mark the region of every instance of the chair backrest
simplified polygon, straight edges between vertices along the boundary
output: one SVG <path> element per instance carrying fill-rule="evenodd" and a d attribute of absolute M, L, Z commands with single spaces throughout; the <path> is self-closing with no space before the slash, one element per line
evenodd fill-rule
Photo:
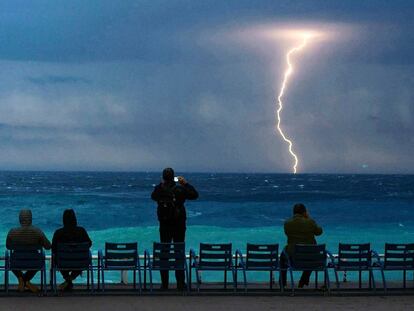
<path fill-rule="evenodd" d="M 185 243 L 161 243 L 153 242 L 153 252 L 152 269 L 159 270 L 184 270 L 186 266 Z"/>
<path fill-rule="evenodd" d="M 92 263 L 90 251 L 89 247 L 89 243 L 59 243 L 57 246 L 57 250 L 54 256 L 54 263 L 57 268 L 62 269 L 73 269 L 84 270 L 89 268 Z"/>
<path fill-rule="evenodd" d="M 294 254 L 291 259 L 292 261 L 292 265 L 294 269 L 305 270 L 321 270 L 326 268 L 327 264 L 327 259 L 326 248 L 325 244 L 316 245 L 300 244 L 296 244 L 294 250 Z"/>
<path fill-rule="evenodd" d="M 368 269 L 371 265 L 371 260 L 372 256 L 371 252 L 370 243 L 360 244 L 347 244 L 339 243 L 338 254 L 338 263 L 337 265 L 339 269 L 356 269 L 361 270 Z"/>
<path fill-rule="evenodd" d="M 391 268 L 400 269 L 414 269 L 414 243 L 406 244 L 396 244 L 386 243 L 385 245 L 384 264 L 384 268 L 393 269 Z"/>
<path fill-rule="evenodd" d="M 278 244 L 252 244 L 248 243 L 246 253 L 246 268 L 252 270 L 256 269 L 261 270 L 259 269 L 266 270 L 264 269 L 273 270 L 278 269 L 279 263 L 279 258 L 278 254 L 279 246 Z"/>
<path fill-rule="evenodd" d="M 105 242 L 105 249 L 104 268 L 137 268 L 138 264 L 138 246 L 136 242 L 132 243 L 113 243 Z"/>
<path fill-rule="evenodd" d="M 45 257 L 42 248 L 37 247 L 25 246 L 20 246 L 14 248 L 10 250 L 9 264 L 9 268 L 12 270 L 16 269 L 17 270 L 40 270 L 44 267 L 45 263 Z"/>
<path fill-rule="evenodd" d="M 199 264 L 200 268 L 205 268 L 221 270 L 227 270 L 231 268 L 232 264 L 232 243 L 220 244 L 212 244 L 200 243 Z"/>

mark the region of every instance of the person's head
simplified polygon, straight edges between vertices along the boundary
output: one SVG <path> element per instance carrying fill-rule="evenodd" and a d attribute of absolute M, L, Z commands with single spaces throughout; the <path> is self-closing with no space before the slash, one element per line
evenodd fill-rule
<path fill-rule="evenodd" d="M 307 210 L 304 204 L 300 203 L 298 203 L 294 205 L 293 210 L 293 214 L 296 215 L 304 215 L 302 216 L 306 215 L 307 211 Z"/>
<path fill-rule="evenodd" d="M 63 214 L 63 223 L 64 227 L 76 227 L 77 225 L 77 221 L 75 213 L 73 209 L 66 209 Z"/>
<path fill-rule="evenodd" d="M 170 182 L 174 180 L 174 170 L 171 168 L 166 168 L 163 170 L 162 177 L 165 182 Z"/>
<path fill-rule="evenodd" d="M 24 226 L 30 226 L 32 223 L 32 214 L 31 210 L 27 209 L 24 209 L 20 211 L 19 216 L 19 220 L 21 225 Z"/>

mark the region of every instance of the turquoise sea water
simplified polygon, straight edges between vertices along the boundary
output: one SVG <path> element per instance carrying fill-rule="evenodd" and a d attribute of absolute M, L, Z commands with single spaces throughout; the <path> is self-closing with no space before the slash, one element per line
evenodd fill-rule
<path fill-rule="evenodd" d="M 318 243 L 326 243 L 329 250 L 335 253 L 339 241 L 346 243 L 371 242 L 374 249 L 381 253 L 385 242 L 414 242 L 414 175 L 320 175 L 316 174 L 302 175 L 278 174 L 191 174 L 183 174 L 200 191 L 200 200 L 187 202 L 188 223 L 186 248 L 198 248 L 199 242 L 232 242 L 234 249 L 244 249 L 247 242 L 278 243 L 283 246 L 286 239 L 283 232 L 283 222 L 290 216 L 293 203 L 302 202 L 307 206 L 312 216 L 324 229 L 324 234 L 318 238 Z M 140 253 L 151 247 L 152 241 L 158 241 L 158 229 L 155 211 L 156 205 L 150 199 L 152 188 L 160 179 L 159 173 L 23 172 L 0 172 L 0 250 L 4 250 L 5 238 L 9 229 L 18 225 L 18 211 L 23 208 L 32 208 L 35 225 L 43 229 L 50 238 L 57 227 L 61 226 L 62 211 L 67 208 L 75 208 L 79 224 L 87 229 L 93 241 L 93 253 L 102 248 L 105 241 L 121 242 L 138 240 Z M 114 281 L 120 277 L 114 274 Z"/>

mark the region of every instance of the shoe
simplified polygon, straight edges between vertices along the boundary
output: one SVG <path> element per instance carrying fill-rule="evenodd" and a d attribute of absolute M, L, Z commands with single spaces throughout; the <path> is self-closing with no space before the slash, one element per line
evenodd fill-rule
<path fill-rule="evenodd" d="M 26 288 L 30 290 L 33 293 L 37 293 L 39 292 L 39 288 L 33 284 L 28 281 L 27 280 L 25 287 L 26 285 Z"/>
<path fill-rule="evenodd" d="M 167 291 L 168 290 L 168 286 L 162 285 L 161 284 L 160 291 Z"/>
<path fill-rule="evenodd" d="M 19 292 L 24 292 L 25 288 L 25 284 L 23 279 L 24 278 L 20 277 L 18 279 L 18 286 L 17 288 Z"/>
<path fill-rule="evenodd" d="M 73 283 L 69 281 L 67 281 L 63 282 L 63 283 L 59 285 L 59 290 L 62 291 L 69 291 L 73 289 Z"/>
<path fill-rule="evenodd" d="M 177 290 L 180 291 L 186 291 L 187 290 L 187 286 L 184 282 L 184 284 L 177 285 Z"/>

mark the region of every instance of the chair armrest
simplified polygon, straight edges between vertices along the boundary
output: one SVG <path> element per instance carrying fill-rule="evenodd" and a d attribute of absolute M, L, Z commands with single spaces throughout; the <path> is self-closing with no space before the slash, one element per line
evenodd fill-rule
<path fill-rule="evenodd" d="M 383 268 L 383 263 L 379 255 L 375 250 L 371 250 L 371 257 L 376 260 L 376 262 L 372 262 L 372 266 L 375 267 L 379 267 Z"/>
<path fill-rule="evenodd" d="M 238 249 L 237 249 L 235 253 L 236 261 L 236 263 L 239 263 L 241 268 L 245 269 L 246 266 L 244 261 L 242 252 Z M 237 266 L 236 267 L 237 269 Z"/>
<path fill-rule="evenodd" d="M 190 249 L 189 254 L 189 258 L 190 262 L 189 263 L 190 268 L 192 267 L 196 267 L 198 266 L 198 262 L 196 253 L 194 249 Z"/>
<path fill-rule="evenodd" d="M 330 251 L 326 250 L 326 252 L 328 259 L 328 267 L 330 268 L 334 268 L 335 266 L 335 259 L 333 255 Z"/>

